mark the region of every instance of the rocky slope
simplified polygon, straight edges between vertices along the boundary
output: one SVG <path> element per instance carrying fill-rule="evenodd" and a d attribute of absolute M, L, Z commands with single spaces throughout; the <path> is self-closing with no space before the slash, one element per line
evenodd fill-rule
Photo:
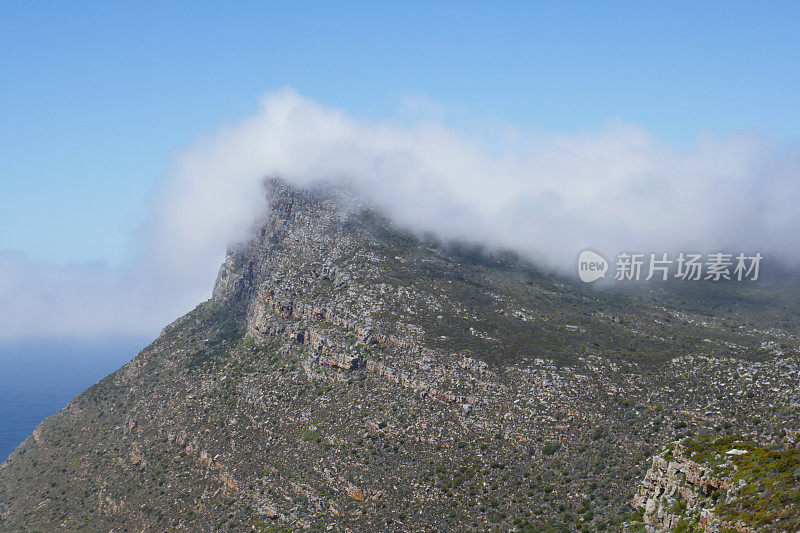
<path fill-rule="evenodd" d="M 800 428 L 798 342 L 792 292 L 779 287 L 733 297 L 712 287 L 702 294 L 594 292 L 540 272 L 513 256 L 417 238 L 400 230 L 344 190 L 327 186 L 299 192 L 274 179 L 268 183 L 270 214 L 250 241 L 231 248 L 219 275 L 212 299 L 165 328 L 161 336 L 127 365 L 73 400 L 63 411 L 43 422 L 0 468 L 0 529 L 12 531 L 218 531 L 314 529 L 336 531 L 620 530 L 631 515 L 633 498 L 653 453 L 683 435 L 745 433 L 763 442 L 794 446 Z M 774 303 L 790 301 L 787 313 Z"/>
<path fill-rule="evenodd" d="M 788 448 L 768 450 L 749 439 L 733 436 L 716 439 L 706 436 L 697 438 L 688 438 L 670 445 L 655 457 L 634 499 L 634 505 L 638 511 L 633 520 L 627 524 L 629 530 L 666 531 L 702 531 L 713 532 L 800 531 L 800 450 Z"/>

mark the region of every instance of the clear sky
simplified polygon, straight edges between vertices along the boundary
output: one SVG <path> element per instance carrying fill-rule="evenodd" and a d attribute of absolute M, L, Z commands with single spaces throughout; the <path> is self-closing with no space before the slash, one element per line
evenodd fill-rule
<path fill-rule="evenodd" d="M 784 141 L 800 138 L 800 2 L 502 2 L 364 3 L 302 2 L 3 2 L 0 6 L 0 249 L 19 249 L 33 260 L 59 263 L 92 260 L 122 262 L 127 236 L 141 222 L 149 191 L 166 170 L 172 151 L 256 111 L 261 93 L 288 86 L 305 96 L 355 115 L 377 119 L 395 119 L 406 98 L 429 100 L 453 111 L 451 120 L 471 123 L 508 122 L 520 128 L 569 132 L 599 128 L 607 119 L 618 118 L 641 125 L 668 142 L 688 144 L 705 132 L 721 135 L 734 131 L 756 130 Z"/>

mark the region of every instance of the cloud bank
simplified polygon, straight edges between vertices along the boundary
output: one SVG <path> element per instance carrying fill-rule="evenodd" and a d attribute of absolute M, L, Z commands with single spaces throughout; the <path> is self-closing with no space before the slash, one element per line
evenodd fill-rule
<path fill-rule="evenodd" d="M 401 123 L 361 120 L 307 99 L 288 89 L 265 96 L 258 114 L 203 139 L 175 156 L 170 170 L 153 193 L 147 224 L 134 242 L 136 261 L 122 270 L 94 265 L 61 268 L 30 265 L 14 254 L 0 255 L 0 321 L 6 324 L 2 336 L 50 333 L 155 333 L 163 325 L 208 295 L 227 242 L 242 238 L 264 209 L 261 186 L 264 176 L 280 176 L 299 187 L 320 180 L 344 180 L 404 226 L 415 231 L 434 232 L 442 238 L 477 242 L 492 248 L 510 248 L 550 268 L 572 272 L 577 253 L 588 246 L 612 256 L 620 251 L 662 252 L 693 251 L 755 251 L 796 264 L 800 261 L 800 151 L 797 146 L 775 143 L 754 134 L 731 135 L 724 138 L 701 137 L 688 149 L 662 142 L 640 126 L 612 120 L 599 130 L 572 134 L 520 131 L 511 127 L 492 136 L 463 132 L 437 119 Z"/>

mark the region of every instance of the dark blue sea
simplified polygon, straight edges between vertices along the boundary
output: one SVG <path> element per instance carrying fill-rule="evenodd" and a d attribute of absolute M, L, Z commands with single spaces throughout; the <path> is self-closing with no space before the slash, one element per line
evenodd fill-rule
<path fill-rule="evenodd" d="M 62 409 L 68 401 L 132 359 L 149 342 L 139 339 L 114 339 L 91 343 L 72 341 L 34 341 L 0 342 L 0 462 L 5 461 L 10 454 L 35 428 L 41 421 Z"/>

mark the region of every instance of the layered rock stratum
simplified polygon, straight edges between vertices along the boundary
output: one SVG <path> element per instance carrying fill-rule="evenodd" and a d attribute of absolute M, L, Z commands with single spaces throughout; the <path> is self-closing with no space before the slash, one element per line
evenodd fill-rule
<path fill-rule="evenodd" d="M 278 179 L 267 182 L 269 214 L 249 241 L 230 247 L 211 299 L 165 328 L 157 340 L 119 370 L 86 391 L 45 422 L 0 467 L 0 531 L 497 531 L 618 531 L 645 517 L 636 510 L 659 482 L 649 458 L 685 435 L 746 435 L 768 446 L 793 447 L 797 441 L 800 371 L 794 285 L 775 282 L 756 291 L 702 285 L 702 289 L 595 291 L 535 268 L 513 254 L 448 243 L 407 233 L 342 187 L 324 185 L 297 191 Z"/>

